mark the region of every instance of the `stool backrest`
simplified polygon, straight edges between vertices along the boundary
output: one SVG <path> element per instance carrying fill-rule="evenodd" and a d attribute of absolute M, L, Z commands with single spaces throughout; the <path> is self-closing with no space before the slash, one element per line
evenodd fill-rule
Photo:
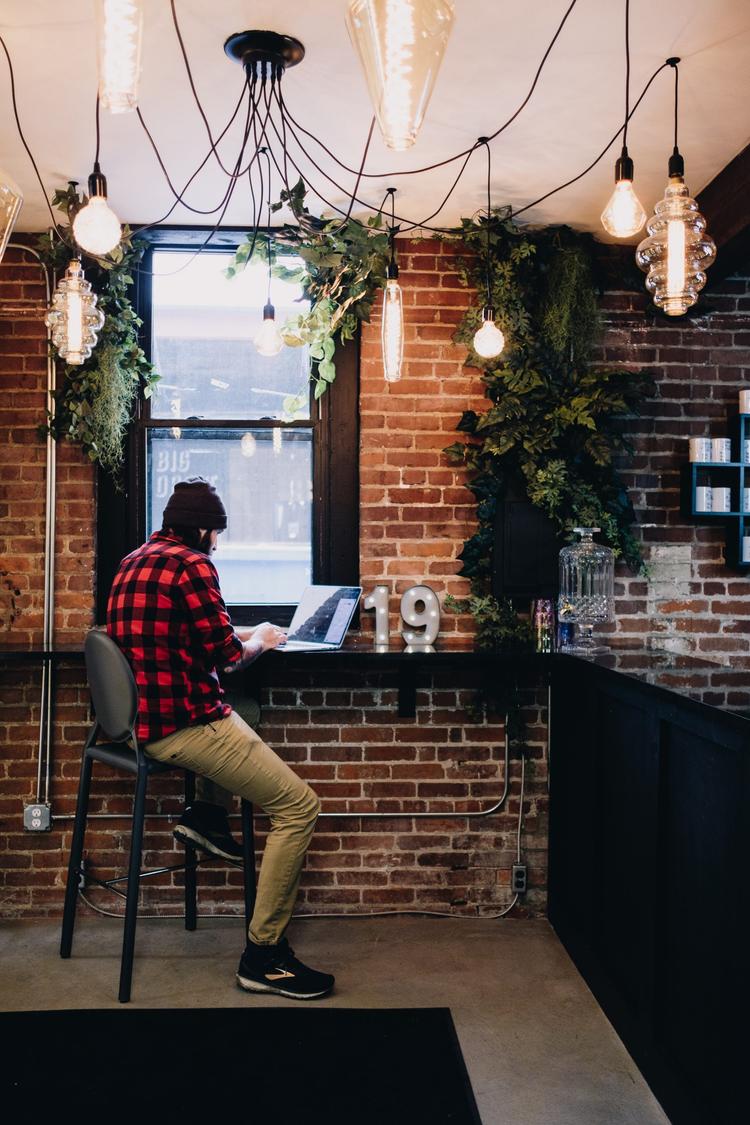
<path fill-rule="evenodd" d="M 132 671 L 124 655 L 117 645 L 105 632 L 93 629 L 86 636 L 84 649 L 87 677 L 97 722 L 109 739 L 116 742 L 124 741 L 132 735 L 138 707 L 137 689 Z"/>

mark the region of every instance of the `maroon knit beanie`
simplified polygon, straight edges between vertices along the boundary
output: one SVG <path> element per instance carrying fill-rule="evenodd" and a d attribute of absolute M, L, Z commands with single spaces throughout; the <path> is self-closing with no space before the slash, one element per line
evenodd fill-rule
<path fill-rule="evenodd" d="M 195 477 L 175 484 L 173 493 L 169 499 L 163 513 L 163 526 L 224 530 L 227 526 L 227 514 L 221 499 L 213 486 L 202 477 Z"/>

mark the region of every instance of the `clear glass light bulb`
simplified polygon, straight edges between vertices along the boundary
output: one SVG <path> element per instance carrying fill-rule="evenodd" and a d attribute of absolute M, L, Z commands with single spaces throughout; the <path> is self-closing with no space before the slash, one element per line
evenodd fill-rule
<path fill-rule="evenodd" d="M 265 357 L 272 357 L 280 353 L 284 343 L 276 325 L 274 312 L 272 305 L 270 314 L 266 311 L 270 306 L 266 306 L 264 310 L 264 317 L 261 325 L 254 337 L 254 344 L 259 354 Z"/>
<path fill-rule="evenodd" d="M 73 222 L 73 233 L 78 246 L 86 252 L 96 256 L 101 256 L 110 252 L 119 244 L 121 237 L 121 225 L 119 219 L 109 206 L 105 196 L 92 196 L 87 204 L 77 213 Z"/>
<path fill-rule="evenodd" d="M 634 190 L 632 181 L 628 179 L 622 179 L 617 182 L 613 192 L 601 216 L 601 221 L 606 231 L 614 237 L 622 238 L 634 236 L 644 225 L 647 215 Z"/>
<path fill-rule="evenodd" d="M 706 271 L 716 258 L 716 246 L 706 231 L 706 221 L 699 211 L 697 201 L 690 196 L 682 175 L 672 174 L 666 188 L 664 198 L 657 203 L 654 214 L 647 223 L 647 237 L 641 241 L 636 250 L 636 264 L 647 273 L 646 288 L 652 295 L 655 305 L 671 316 L 683 315 L 697 301 L 699 293 L 706 283 Z"/>
<path fill-rule="evenodd" d="M 23 201 L 23 197 L 20 190 L 9 176 L 0 169 L 0 259 L 1 261 Z"/>
<path fill-rule="evenodd" d="M 397 280 L 389 278 L 385 286 L 381 337 L 385 381 L 393 383 L 400 380 L 403 355 L 404 332 L 403 327 L 403 311 L 402 290 Z"/>
<path fill-rule="evenodd" d="M 45 318 L 45 323 L 50 330 L 52 342 L 62 359 L 71 365 L 81 365 L 90 356 L 104 322 L 104 314 L 97 306 L 97 297 L 91 290 L 91 284 L 85 280 L 79 259 L 72 259 L 65 274 L 56 287 L 51 303 Z"/>
<path fill-rule="evenodd" d="M 505 345 L 505 339 L 502 332 L 495 323 L 493 317 L 485 312 L 483 316 L 483 324 L 476 332 L 473 339 L 473 346 L 478 355 L 484 358 L 493 358 L 501 354 Z"/>
<path fill-rule="evenodd" d="M 142 32 L 143 0 L 97 0 L 98 32 L 99 93 L 102 107 L 113 113 L 123 113 L 137 109 L 137 98 Z"/>
<path fill-rule="evenodd" d="M 455 16 L 452 0 L 351 0 L 346 15 L 347 28 L 362 65 L 373 105 L 385 143 L 390 149 L 405 150 L 414 143 L 425 113 L 444 54 Z"/>

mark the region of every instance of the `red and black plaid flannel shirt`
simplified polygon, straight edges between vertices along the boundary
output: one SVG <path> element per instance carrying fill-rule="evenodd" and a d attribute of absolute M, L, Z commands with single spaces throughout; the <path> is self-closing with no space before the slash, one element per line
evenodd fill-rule
<path fill-rule="evenodd" d="M 107 607 L 107 631 L 126 656 L 132 668 L 140 697 L 136 734 L 141 743 L 152 742 L 188 725 L 225 717 L 232 710 L 224 701 L 215 667 L 235 663 L 243 657 L 243 645 L 233 628 L 220 591 L 216 568 L 207 555 L 189 547 L 176 538 L 158 531 L 141 547 L 124 558 L 115 577 Z"/>

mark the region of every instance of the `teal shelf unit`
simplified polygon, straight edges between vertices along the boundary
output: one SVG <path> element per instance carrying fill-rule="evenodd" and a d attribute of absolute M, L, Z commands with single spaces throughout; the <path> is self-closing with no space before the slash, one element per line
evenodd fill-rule
<path fill-rule="evenodd" d="M 750 414 L 739 414 L 730 419 L 730 434 L 732 445 L 732 460 L 728 462 L 690 462 L 683 468 L 683 513 L 695 522 L 724 523 L 726 532 L 725 547 L 725 561 L 728 566 L 741 571 L 750 571 L 750 555 L 743 560 L 743 539 L 746 534 L 750 536 L 750 510 L 743 511 L 744 488 L 750 488 L 750 463 L 742 460 L 746 440 L 750 440 Z M 731 491 L 731 506 L 728 512 L 709 512 L 698 508 L 696 502 L 696 489 L 705 485 L 713 487 L 729 487 Z"/>

